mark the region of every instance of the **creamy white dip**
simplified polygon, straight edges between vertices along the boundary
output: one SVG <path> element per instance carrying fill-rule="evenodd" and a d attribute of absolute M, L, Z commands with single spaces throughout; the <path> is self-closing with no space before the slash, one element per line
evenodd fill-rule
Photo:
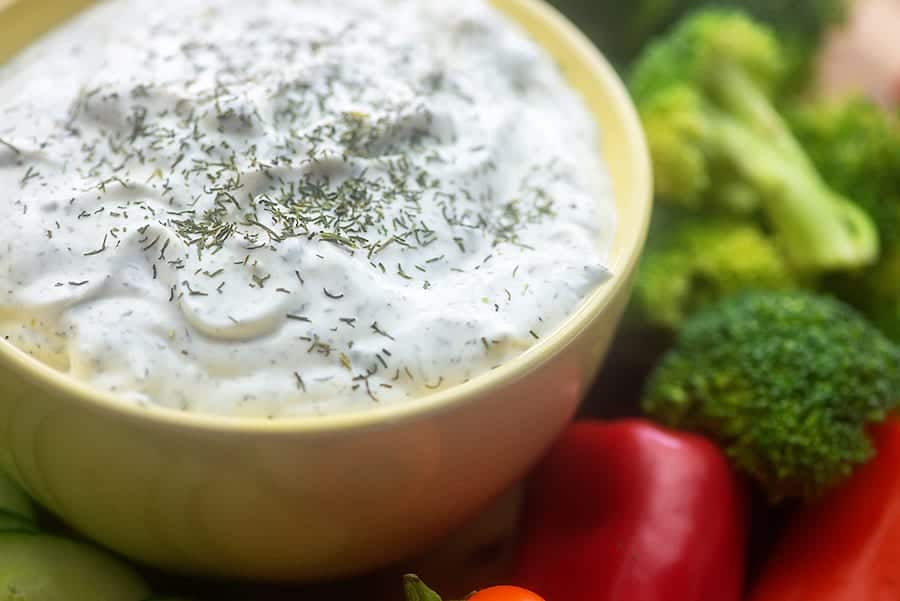
<path fill-rule="evenodd" d="M 473 378 L 515 357 L 547 335 L 603 280 L 616 215 L 609 180 L 599 155 L 597 127 L 550 57 L 484 0 L 429 1 L 423 0 L 114 0 L 101 4 L 32 47 L 0 71 L 0 332 L 9 342 L 74 377 L 131 402 L 227 416 L 277 417 L 356 411 L 381 403 L 403 402 Z"/>

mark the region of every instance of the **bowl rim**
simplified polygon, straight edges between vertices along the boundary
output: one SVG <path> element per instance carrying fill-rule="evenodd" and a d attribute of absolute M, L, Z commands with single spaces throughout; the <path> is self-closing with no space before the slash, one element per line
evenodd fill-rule
<path fill-rule="evenodd" d="M 275 419 L 239 417 L 182 411 L 157 405 L 140 406 L 125 402 L 115 394 L 97 389 L 49 366 L 0 338 L 0 366 L 13 369 L 21 376 L 35 381 L 39 387 L 52 389 L 63 398 L 129 421 L 193 430 L 250 434 L 279 434 L 322 433 L 369 428 L 419 418 L 475 400 L 522 378 L 559 354 L 628 286 L 648 233 L 652 203 L 652 174 L 648 148 L 637 112 L 624 84 L 612 66 L 582 32 L 557 10 L 542 0 L 488 0 L 500 11 L 521 25 L 525 19 L 540 21 L 547 34 L 564 41 L 572 51 L 572 62 L 580 62 L 604 88 L 630 143 L 617 150 L 628 153 L 635 189 L 628 200 L 636 204 L 636 227 L 626 232 L 621 251 L 612 258 L 612 276 L 593 290 L 570 315 L 549 334 L 524 352 L 499 367 L 479 375 L 466 382 L 408 401 L 325 415 L 284 417 Z M 0 0 L 0 12 L 26 2 L 13 0 L 8 4 Z"/>

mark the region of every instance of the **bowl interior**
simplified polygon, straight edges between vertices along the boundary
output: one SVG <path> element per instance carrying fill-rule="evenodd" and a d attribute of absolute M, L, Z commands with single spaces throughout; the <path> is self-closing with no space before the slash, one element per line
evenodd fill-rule
<path fill-rule="evenodd" d="M 89 404 L 95 408 L 117 412 L 124 419 L 153 420 L 181 427 L 218 430 L 265 431 L 290 433 L 370 426 L 389 420 L 406 419 L 458 402 L 478 397 L 530 371 L 565 348 L 566 344 L 602 313 L 609 303 L 628 286 L 646 237 L 651 209 L 651 169 L 645 141 L 638 117 L 624 86 L 614 71 L 589 41 L 559 13 L 540 0 L 490 0 L 493 4 L 520 24 L 556 61 L 569 82 L 583 97 L 600 126 L 602 154 L 612 180 L 617 210 L 617 224 L 610 251 L 610 268 L 614 276 L 596 289 L 567 320 L 552 333 L 520 356 L 501 367 L 465 383 L 410 402 L 374 408 L 352 414 L 270 421 L 187 414 L 164 408 L 137 408 L 118 400 L 112 395 L 94 389 L 42 364 L 0 339 L 0 372 L 12 370 L 22 377 L 53 389 L 76 402 Z M 0 0 L 0 64 L 40 36 L 92 4 L 95 0 Z"/>

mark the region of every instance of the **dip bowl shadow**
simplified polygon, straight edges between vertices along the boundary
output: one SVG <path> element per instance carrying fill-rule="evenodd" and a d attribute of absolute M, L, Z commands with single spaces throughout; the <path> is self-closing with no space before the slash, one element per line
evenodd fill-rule
<path fill-rule="evenodd" d="M 0 339 L 0 467 L 21 483 L 47 509 L 86 536 L 126 556 L 163 569 L 216 577 L 288 581 L 324 580 L 361 573 L 414 554 L 455 529 L 522 478 L 575 413 L 594 380 L 628 300 L 633 274 L 646 237 L 651 207 L 651 172 L 645 141 L 634 107 L 615 72 L 578 30 L 540 0 L 492 0 L 496 6 L 523 26 L 557 61 L 572 86 L 582 94 L 601 126 L 602 151 L 613 181 L 617 210 L 617 230 L 610 253 L 611 279 L 600 285 L 556 331 L 513 361 L 471 381 L 406 404 L 379 407 L 349 415 L 271 421 L 221 418 L 130 405 L 52 370 Z M 86 0 L 0 2 L 0 62 L 90 3 Z"/>

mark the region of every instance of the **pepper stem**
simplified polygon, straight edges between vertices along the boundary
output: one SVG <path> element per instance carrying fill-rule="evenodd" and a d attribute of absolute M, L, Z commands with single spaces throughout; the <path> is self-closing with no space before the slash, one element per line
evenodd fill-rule
<path fill-rule="evenodd" d="M 407 601 L 442 601 L 440 596 L 426 585 L 418 576 L 411 574 L 404 575 L 404 589 Z"/>

